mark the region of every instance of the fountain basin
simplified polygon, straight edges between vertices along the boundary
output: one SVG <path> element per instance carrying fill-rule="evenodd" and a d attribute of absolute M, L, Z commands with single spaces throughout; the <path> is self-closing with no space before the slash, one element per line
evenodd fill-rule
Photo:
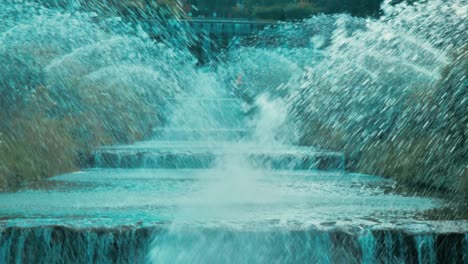
<path fill-rule="evenodd" d="M 353 263 L 382 261 L 427 262 L 444 259 L 459 263 L 467 260 L 466 253 L 468 222 L 455 219 L 440 220 L 437 211 L 446 207 L 440 200 L 426 198 L 408 197 L 396 193 L 393 188 L 393 181 L 374 176 L 336 172 L 302 170 L 290 171 L 250 170 L 248 175 L 256 178 L 247 185 L 243 177 L 231 178 L 229 169 L 96 169 L 53 177 L 41 185 L 25 189 L 19 192 L 0 194 L 0 262 L 8 263 L 20 260 L 25 263 L 52 262 L 90 263 L 166 262 L 177 257 L 176 262 L 183 263 L 188 261 L 237 263 L 242 262 L 264 263 L 279 259 L 283 263 Z"/>

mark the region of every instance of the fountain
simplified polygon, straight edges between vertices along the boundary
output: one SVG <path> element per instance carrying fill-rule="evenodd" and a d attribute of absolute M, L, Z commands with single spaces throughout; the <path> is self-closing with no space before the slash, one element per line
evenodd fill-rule
<path fill-rule="evenodd" d="M 431 3 L 392 6 L 385 1 L 383 18 L 366 20 L 342 15 L 320 15 L 298 24 L 286 23 L 263 31 L 254 45 L 235 40 L 231 48 L 218 55 L 219 62 L 199 67 L 187 48 L 188 39 L 164 39 L 155 43 L 139 25 L 75 10 L 79 5 L 67 11 L 42 7 L 38 4 L 9 1 L 0 4 L 0 16 L 7 22 L 0 26 L 0 101 L 6 113 L 16 113 L 23 108 L 32 115 L 69 125 L 72 137 L 82 140 L 74 146 L 78 151 L 86 150 L 88 145 L 97 146 L 81 171 L 59 175 L 16 192 L 0 193 L 0 262 L 9 263 L 374 263 L 468 263 L 468 222 L 454 205 L 441 198 L 414 195 L 399 190 L 396 180 L 346 171 L 361 157 L 359 151 L 332 151 L 336 130 L 359 147 L 375 140 L 396 137 L 414 109 L 406 107 L 407 94 L 415 94 L 440 79 L 441 69 L 451 64 L 450 51 L 465 44 L 462 1 L 456 0 L 439 15 L 438 8 L 445 4 L 438 0 Z M 0 125 L 0 129 L 16 128 L 14 119 Z M 313 126 L 336 129 L 331 133 L 321 132 Z M 54 162 L 61 162 L 64 158 L 56 154 Z M 454 179 L 446 179 L 440 184 L 444 186 Z M 272 36 L 281 40 L 272 43 Z"/>

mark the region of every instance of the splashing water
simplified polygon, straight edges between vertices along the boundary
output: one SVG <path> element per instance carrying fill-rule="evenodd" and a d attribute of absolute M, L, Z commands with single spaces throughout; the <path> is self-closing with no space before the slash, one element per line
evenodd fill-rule
<path fill-rule="evenodd" d="M 358 142 L 354 148 L 358 152 L 367 144 L 387 138 L 395 138 L 409 122 L 408 116 L 413 117 L 418 106 L 412 106 L 410 101 L 413 96 L 425 96 L 441 77 L 442 70 L 452 62 L 451 56 L 466 44 L 466 11 L 461 11 L 462 1 L 454 1 L 450 4 L 438 1 L 392 6 L 388 0 L 382 7 L 384 14 L 380 19 L 361 19 L 343 15 L 311 18 L 298 28 L 287 24 L 265 32 L 264 37 L 267 43 L 271 35 L 279 38 L 274 48 L 263 46 L 261 40 L 256 47 L 242 48 L 227 51 L 225 65 L 227 78 L 235 78 L 239 73 L 242 77 L 242 92 L 258 109 L 253 139 L 262 144 L 274 144 L 281 132 L 281 126 L 287 123 L 298 131 L 285 133 L 290 138 L 282 138 L 280 142 L 298 142 L 294 135 L 300 135 L 302 141 L 320 142 L 308 138 L 333 136 L 310 128 L 310 124 L 322 127 L 329 127 L 345 135 L 345 140 Z M 251 261 L 255 263 L 268 262 L 274 259 L 274 252 L 263 252 L 261 245 L 253 242 L 255 235 L 247 235 L 249 242 L 227 235 L 211 236 L 202 232 L 193 234 L 194 230 L 177 227 L 166 236 L 156 239 L 152 259 L 156 262 L 163 262 L 169 259 L 182 263 L 193 260 L 201 262 L 235 262 Z M 382 256 L 376 253 L 375 237 L 368 229 L 359 239 L 362 247 L 362 262 L 372 263 Z M 249 177 L 234 183 L 223 177 L 222 183 L 240 192 L 237 186 L 253 187 L 258 178 L 253 177 L 254 172 L 235 172 L 234 177 L 247 173 Z M 433 237 L 418 238 L 418 263 L 435 262 L 433 250 L 426 257 L 422 252 Z M 209 197 L 205 202 L 221 199 L 223 194 L 233 197 L 223 186 L 215 186 L 221 192 Z M 218 212 L 222 217 L 219 221 L 235 218 L 232 214 L 218 207 L 210 207 L 214 212 Z M 263 198 L 239 195 L 233 201 L 242 202 L 244 197 L 253 202 Z M 325 263 L 331 262 L 330 259 L 315 256 L 311 259 Z M 329 25 L 323 30 L 317 29 L 317 20 Z M 185 239 L 185 233 L 198 237 L 194 241 Z M 294 262 L 289 253 L 289 259 L 279 258 L 278 262 Z M 280 196 L 274 197 L 265 196 L 266 200 L 286 198 Z M 246 243 L 242 248 L 231 243 Z M 259 252 L 252 253 L 250 246 L 255 247 Z M 318 250 L 326 255 L 327 249 Z M 288 241 L 292 241 L 290 235 L 286 235 Z M 228 172 L 223 171 L 223 175 L 230 176 Z M 314 35 L 303 34 L 314 31 Z M 187 215 L 198 215 L 192 211 Z M 448 183 L 454 179 L 444 179 Z"/>
<path fill-rule="evenodd" d="M 190 34 L 154 41 L 148 34 L 171 31 L 159 20 L 151 32 L 145 32 L 137 22 L 127 23 L 116 17 L 103 18 L 96 14 L 80 12 L 83 2 L 71 1 L 67 11 L 42 7 L 38 4 L 9 1 L 0 4 L 0 56 L 0 99 L 3 112 L 0 116 L 19 116 L 20 111 L 37 114 L 46 119 L 70 122 L 72 138 L 80 138 L 79 147 L 126 143 L 141 139 L 150 140 L 140 144 L 97 149 L 95 164 L 98 169 L 81 176 L 81 181 L 96 181 L 94 173 L 124 182 L 118 192 L 133 198 L 120 202 L 102 183 L 87 193 L 88 199 L 117 211 L 107 214 L 92 207 L 79 208 L 83 193 L 56 194 L 60 201 L 45 202 L 44 193 L 27 192 L 18 194 L 27 208 L 23 215 L 32 218 L 54 208 L 65 208 L 69 202 L 82 210 L 84 215 L 101 215 L 103 219 L 115 217 L 125 225 L 137 218 L 153 218 L 167 225 L 145 247 L 144 260 L 153 263 L 243 263 L 330 263 L 360 261 L 368 263 L 398 259 L 423 263 L 436 261 L 435 235 L 420 232 L 413 236 L 395 227 L 393 223 L 412 224 L 428 219 L 420 213 L 439 207 L 435 201 L 392 193 L 393 184 L 372 176 L 344 174 L 343 154 L 328 153 L 320 148 L 346 152 L 353 169 L 359 161 L 375 165 L 384 154 L 381 149 L 372 153 L 366 149 L 388 141 L 407 146 L 417 146 L 415 134 L 440 132 L 450 111 L 466 110 L 466 99 L 456 101 L 445 110 L 438 106 L 432 109 L 425 97 L 443 97 L 432 87 L 444 77 L 443 70 L 466 57 L 466 6 L 463 0 L 437 1 L 394 5 L 387 1 L 382 5 L 383 16 L 365 19 L 342 15 L 320 15 L 299 23 L 286 23 L 267 29 L 258 35 L 255 43 L 236 42 L 220 55 L 217 65 L 196 66 L 196 60 L 189 50 Z M 121 170 L 97 173 L 103 168 L 164 168 L 168 165 L 181 180 L 175 184 L 152 171 L 134 172 L 144 180 L 129 181 Z M 454 162 L 447 171 L 456 173 L 438 179 L 434 185 L 448 189 L 461 182 L 458 163 Z M 62 217 L 75 224 L 76 219 L 67 207 L 63 212 L 52 212 L 51 223 Z M 24 249 L 28 234 L 14 231 L 4 241 L 17 241 Z M 466 76 L 455 81 L 453 94 L 466 96 Z M 15 120 L 4 118 L 9 121 L 0 125 L 6 131 L 19 130 Z M 410 149 L 407 153 L 393 145 L 388 150 L 398 156 L 414 154 L 416 150 Z M 112 241 L 113 237 L 99 238 L 90 231 L 84 237 L 90 241 Z M 37 239 L 53 239 L 53 229 L 35 234 Z M 322 169 L 335 162 L 330 173 L 310 172 L 309 169 Z M 10 252 L 0 243 L 0 256 L 22 256 Z M 71 175 L 64 175 L 61 180 L 77 184 Z M 461 153 L 462 166 L 467 152 L 463 149 L 449 152 Z M 146 184 L 157 177 L 156 190 Z M 14 202 L 18 197 L 13 194 L 2 199 Z M 418 169 L 431 162 L 417 160 Z M 455 253 L 454 259 L 466 258 L 465 253 Z M 454 146 L 463 138 L 448 139 Z M 312 145 L 318 148 L 297 147 L 293 144 Z M 0 211 L 11 215 L 10 207 L 6 206 Z M 439 109 L 435 121 L 427 118 Z M 13 147 L 27 136 L 10 142 Z M 467 239 L 465 234 L 460 240 L 465 248 Z M 372 158 L 370 162 L 362 153 L 367 151 Z M 431 160 L 440 158 L 431 152 Z M 140 191 L 147 197 L 138 199 Z M 40 140 L 47 142 L 47 133 Z M 90 260 L 95 253 L 87 253 Z"/>

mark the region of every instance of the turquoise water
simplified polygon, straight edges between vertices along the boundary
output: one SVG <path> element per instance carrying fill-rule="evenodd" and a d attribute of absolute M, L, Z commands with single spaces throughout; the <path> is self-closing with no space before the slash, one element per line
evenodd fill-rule
<path fill-rule="evenodd" d="M 14 193 L 0 194 L 0 259 L 5 262 L 118 263 L 136 262 L 159 263 L 246 263 L 311 263 L 372 263 L 379 262 L 434 263 L 438 260 L 466 261 L 466 235 L 468 222 L 459 220 L 438 220 L 441 214 L 427 212 L 446 207 L 442 200 L 402 195 L 394 191 L 394 181 L 374 176 L 341 172 L 250 169 L 246 166 L 204 169 L 91 169 L 55 177 L 41 185 Z"/>
<path fill-rule="evenodd" d="M 0 195 L 1 204 L 2 226 L 20 226 L 60 224 L 85 226 L 151 225 L 157 223 L 169 224 L 174 222 L 215 225 L 240 226 L 254 226 L 264 223 L 273 227 L 302 227 L 327 225 L 379 225 L 390 224 L 396 221 L 400 223 L 425 221 L 424 212 L 444 205 L 439 201 L 427 198 L 407 197 L 392 192 L 394 182 L 374 176 L 336 172 L 306 171 L 268 171 L 254 170 L 249 172 L 257 175 L 255 186 L 243 186 L 245 179 L 228 179 L 229 170 L 191 169 L 166 170 L 162 169 L 91 169 L 80 172 L 54 177 L 41 188 Z"/>
<path fill-rule="evenodd" d="M 387 0 L 382 7 L 385 14 L 379 19 L 354 18 L 346 15 L 317 16 L 298 24 L 288 23 L 261 31 L 256 42 L 244 46 L 237 40 L 211 64 L 196 67 L 196 59 L 188 50 L 193 37 L 189 32 L 175 33 L 156 19 L 153 26 L 160 34 L 158 42 L 151 38 L 138 21 L 127 23 L 116 17 L 101 18 L 96 14 L 77 11 L 73 4 L 68 10 L 51 9 L 29 2 L 8 1 L 0 4 L 0 15 L 6 22 L 0 26 L 0 50 L 2 91 L 9 95 L 0 99 L 12 114 L 20 97 L 33 101 L 36 87 L 46 86 L 52 103 L 44 110 L 51 119 L 92 112 L 103 126 L 117 133 L 122 129 L 111 117 L 142 114 L 139 124 L 153 131 L 148 141 L 128 145 L 106 146 L 95 150 L 88 169 L 55 177 L 17 192 L 0 194 L 0 262 L 9 263 L 373 263 L 468 263 L 468 223 L 444 200 L 400 193 L 397 182 L 376 176 L 346 172 L 346 154 L 317 147 L 296 146 L 303 136 L 311 123 L 341 128 L 351 140 L 358 139 L 364 142 L 396 136 L 413 109 L 405 110 L 409 93 L 417 96 L 423 87 L 431 87 L 441 76 L 441 69 L 450 64 L 452 48 L 465 43 L 466 13 L 460 6 L 463 1 L 452 0 L 449 8 L 444 1 L 392 7 Z M 89 133 L 84 126 L 75 128 L 81 137 Z M 133 112 L 143 102 L 150 107 Z M 110 105 L 100 105 L 104 97 Z"/>

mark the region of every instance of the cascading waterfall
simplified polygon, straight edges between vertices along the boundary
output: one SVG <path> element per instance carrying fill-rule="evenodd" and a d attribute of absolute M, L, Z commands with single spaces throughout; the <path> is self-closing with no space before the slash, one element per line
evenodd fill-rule
<path fill-rule="evenodd" d="M 304 122 L 310 123 L 311 119 L 322 125 L 343 127 L 345 134 L 368 142 L 376 137 L 392 137 L 405 120 L 402 116 L 413 114 L 405 105 L 408 94 L 419 93 L 425 86 L 430 87 L 441 78 L 441 70 L 451 62 L 450 54 L 467 42 L 464 33 L 466 27 L 462 21 L 467 12 L 452 12 L 463 4 L 454 0 L 450 9 L 442 0 L 410 6 L 403 4 L 395 7 L 386 2 L 382 8 L 385 15 L 377 20 L 365 20 L 348 16 L 317 17 L 305 22 L 299 29 L 286 25 L 264 32 L 265 46 L 260 39 L 256 47 L 240 47 L 226 51 L 224 64 L 227 70 L 222 72 L 228 78 L 241 80 L 239 90 L 259 108 L 256 131 L 264 139 L 287 141 L 298 142 L 292 136 L 302 132 L 279 134 L 280 127 L 291 123 L 268 120 L 268 114 L 282 120 L 279 104 L 284 104 L 280 99 L 267 103 L 266 98 L 289 98 L 289 106 L 296 121 L 296 128 L 302 129 Z M 235 237 L 225 237 L 222 232 L 217 239 L 205 234 L 197 234 L 196 239 L 183 242 L 185 233 L 192 233 L 177 226 L 170 230 L 167 235 L 155 240 L 152 258 L 155 262 L 164 262 L 170 259 L 181 263 L 194 259 L 199 262 L 264 262 L 293 263 L 309 261 L 324 263 L 333 263 L 340 259 L 342 263 L 357 261 L 367 263 L 400 261 L 404 262 L 435 263 L 441 259 L 463 259 L 458 254 L 442 257 L 440 253 L 436 253 L 434 235 L 417 235 L 410 244 L 401 236 L 394 237 L 384 232 L 385 239 L 380 241 L 370 229 L 365 229 L 357 236 L 360 247 L 352 258 L 332 256 L 336 243 L 315 234 L 309 240 L 301 241 L 309 246 L 297 251 L 307 254 L 303 260 L 297 252 L 288 251 L 299 246 L 290 234 L 276 243 L 258 242 L 257 234 L 246 235 L 248 241 Z M 301 41 L 307 28 L 316 34 L 307 42 Z M 280 38 L 275 48 L 267 47 L 271 36 Z M 328 27 L 322 32 L 316 29 L 318 22 L 328 23 Z M 277 256 L 271 251 L 263 252 L 263 247 L 282 253 Z M 280 251 L 285 242 L 292 248 Z M 262 107 L 267 107 L 266 115 L 262 115 Z M 257 252 L 249 252 L 251 247 L 256 248 Z M 236 248 L 235 242 L 245 246 Z M 262 119 L 270 127 L 263 126 Z M 208 199 L 216 200 L 219 196 Z"/>
<path fill-rule="evenodd" d="M 419 101 L 413 106 L 412 97 L 440 96 L 430 88 L 443 77 L 443 69 L 456 64 L 455 54 L 466 52 L 466 5 L 463 0 L 436 1 L 394 5 L 385 0 L 380 18 L 357 18 L 346 15 L 319 15 L 299 23 L 284 23 L 261 32 L 253 43 L 239 39 L 219 55 L 217 63 L 199 67 L 186 45 L 191 42 L 189 33 L 172 36 L 170 26 L 156 19 L 152 28 L 139 21 L 126 22 L 119 18 L 80 11 L 84 1 L 70 1 L 65 10 L 48 8 L 32 2 L 4 1 L 0 6 L 0 63 L 0 101 L 3 113 L 18 115 L 20 110 L 52 120 L 71 122 L 73 136 L 83 140 L 79 146 L 95 144 L 114 144 L 94 150 L 91 169 L 51 178 L 47 185 L 12 193 L 0 194 L 0 262 L 15 263 L 287 263 L 468 263 L 468 225 L 441 200 L 405 195 L 395 191 L 396 182 L 375 176 L 346 173 L 344 149 L 350 164 L 356 164 L 365 147 L 391 139 L 400 139 L 405 131 L 412 131 L 410 118 L 428 107 Z M 447 177 L 440 180 L 442 187 L 457 183 L 460 179 Z M 453 86 L 456 94 L 466 94 L 460 79 Z M 15 128 L 16 122 L 0 123 L 0 128 Z M 449 110 L 466 107 L 466 99 L 461 101 Z M 130 145 L 117 145 L 141 139 L 148 140 Z M 442 124 L 434 121 L 427 125 L 428 130 Z M 150 37 L 160 31 L 156 42 Z M 415 123 L 427 121 L 423 115 Z M 443 216 L 449 210 L 454 216 Z"/>
<path fill-rule="evenodd" d="M 418 263 L 434 263 L 436 262 L 434 249 L 434 241 L 432 237 L 433 236 L 426 236 L 422 235 L 424 236 L 419 236 L 416 238 L 418 257 Z"/>
<path fill-rule="evenodd" d="M 467 262 L 468 256 L 468 234 L 465 234 L 465 239 L 463 240 L 463 244 L 462 249 L 464 253 L 463 254 L 463 260 L 464 258 L 465 262 Z"/>
<path fill-rule="evenodd" d="M 360 234 L 359 241 L 361 246 L 362 252 L 362 263 L 371 263 L 375 262 L 375 239 L 370 230 L 363 230 L 362 234 Z"/>

